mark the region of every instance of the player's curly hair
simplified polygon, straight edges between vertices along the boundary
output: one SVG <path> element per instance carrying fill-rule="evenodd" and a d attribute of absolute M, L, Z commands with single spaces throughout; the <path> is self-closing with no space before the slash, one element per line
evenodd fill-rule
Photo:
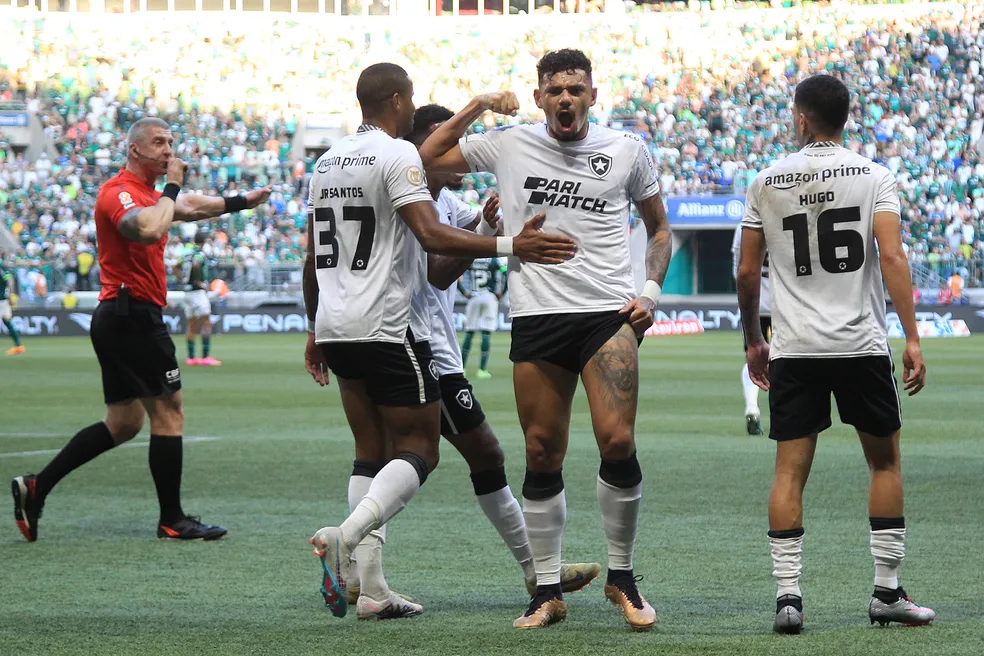
<path fill-rule="evenodd" d="M 454 112 L 443 106 L 436 104 L 428 104 L 416 109 L 414 115 L 413 130 L 404 138 L 418 146 L 424 142 L 429 134 L 429 130 L 432 125 L 445 122 L 454 116 Z"/>
<path fill-rule="evenodd" d="M 538 80 L 542 82 L 545 76 L 548 79 L 558 73 L 566 72 L 583 71 L 589 78 L 593 75 L 591 62 L 584 52 L 578 49 L 565 48 L 560 50 L 552 51 L 545 54 L 537 63 L 537 70 Z"/>

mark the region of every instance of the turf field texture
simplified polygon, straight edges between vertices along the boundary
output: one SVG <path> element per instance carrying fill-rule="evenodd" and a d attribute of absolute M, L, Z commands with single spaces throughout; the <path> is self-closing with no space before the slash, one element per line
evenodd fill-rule
<path fill-rule="evenodd" d="M 389 530 L 384 563 L 392 589 L 411 594 L 426 606 L 421 618 L 374 623 L 331 617 L 317 591 L 321 569 L 306 540 L 319 528 L 344 519 L 353 445 L 334 388 L 321 389 L 308 378 L 302 366 L 303 335 L 215 337 L 214 354 L 226 363 L 222 368 L 183 368 L 188 437 L 205 438 L 185 446 L 184 503 L 186 510 L 230 529 L 220 543 L 164 543 L 155 539 L 156 501 L 146 462 L 146 432 L 130 447 L 106 454 L 67 478 L 48 499 L 36 544 L 27 544 L 16 530 L 8 504 L 0 535 L 0 653 L 5 654 L 608 654 L 984 654 L 984 571 L 982 561 L 984 337 L 924 341 L 930 384 L 920 396 L 904 399 L 904 464 L 909 532 L 902 582 L 917 601 L 937 609 L 938 620 L 930 628 L 871 628 L 865 611 L 873 580 L 866 509 L 867 472 L 856 437 L 839 423 L 822 436 L 806 499 L 804 578 L 806 634 L 794 638 L 771 635 L 774 590 L 766 534 L 766 506 L 775 448 L 767 438 L 744 436 L 740 337 L 736 333 L 648 339 L 642 348 L 638 442 L 646 486 L 635 565 L 642 591 L 659 610 L 659 628 L 650 634 L 631 634 L 603 596 L 601 581 L 569 597 L 569 621 L 547 630 L 517 633 L 510 624 L 528 604 L 519 569 L 474 501 L 466 467 L 447 444 L 440 467 Z M 25 356 L 0 359 L 0 479 L 39 470 L 77 429 L 102 417 L 98 366 L 87 339 L 27 340 Z M 598 460 L 583 394 L 578 392 L 565 473 L 568 507 L 564 560 L 606 562 L 606 547 L 594 492 Z M 508 335 L 494 335 L 489 380 L 472 382 L 504 449 L 511 488 L 520 496 L 524 463 L 507 359 Z"/>

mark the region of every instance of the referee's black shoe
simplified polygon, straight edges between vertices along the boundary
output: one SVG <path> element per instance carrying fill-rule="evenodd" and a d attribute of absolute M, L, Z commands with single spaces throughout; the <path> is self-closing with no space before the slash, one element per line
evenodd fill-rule
<path fill-rule="evenodd" d="M 14 504 L 14 512 L 15 520 L 19 530 L 29 542 L 37 541 L 38 523 L 44 503 L 44 498 L 38 494 L 36 484 L 36 476 L 32 474 L 15 477 L 11 482 L 11 487 Z"/>
<path fill-rule="evenodd" d="M 201 522 L 199 517 L 191 516 L 186 516 L 176 521 L 159 523 L 157 530 L 157 537 L 161 539 L 186 540 L 194 540 L 201 539 L 207 541 L 216 540 L 226 535 L 227 531 L 224 527 L 208 525 Z"/>

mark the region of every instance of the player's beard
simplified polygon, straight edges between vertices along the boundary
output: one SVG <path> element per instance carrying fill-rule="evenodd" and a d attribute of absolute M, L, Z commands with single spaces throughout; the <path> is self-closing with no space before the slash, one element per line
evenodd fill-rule
<path fill-rule="evenodd" d="M 461 190 L 463 187 L 463 174 L 455 174 L 451 176 L 450 175 L 444 186 L 449 189 L 455 191 Z"/>

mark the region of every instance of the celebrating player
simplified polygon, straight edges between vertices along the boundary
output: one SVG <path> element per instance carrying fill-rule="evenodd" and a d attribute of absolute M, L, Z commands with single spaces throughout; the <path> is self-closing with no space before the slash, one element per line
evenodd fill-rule
<path fill-rule="evenodd" d="M 819 433 L 831 426 L 830 396 L 834 394 L 841 420 L 856 428 L 871 474 L 869 495 L 870 547 L 875 566 L 874 591 L 868 610 L 870 622 L 926 625 L 936 617 L 934 611 L 914 604 L 899 583 L 899 570 L 904 554 L 905 527 L 900 459 L 901 408 L 887 334 L 883 278 L 906 336 L 903 380 L 910 397 L 925 387 L 926 373 L 914 314 L 910 274 L 900 235 L 900 205 L 895 179 L 889 170 L 840 146 L 850 110 L 850 92 L 839 79 L 819 74 L 797 85 L 792 118 L 801 150 L 758 174 L 749 189 L 743 226 L 738 288 L 750 378 L 770 393 L 770 437 L 777 441 L 775 476 L 769 503 L 769 537 L 778 592 L 774 631 L 799 634 L 803 624 L 803 605 L 800 584 L 803 519 L 802 496 L 811 468 Z M 764 340 L 759 317 L 760 280 L 766 249 L 769 253 L 773 324 L 772 348 Z"/>
<path fill-rule="evenodd" d="M 126 167 L 100 187 L 95 209 L 101 283 L 100 302 L 93 314 L 90 336 L 100 364 L 106 412 L 104 420 L 80 430 L 40 473 L 16 477 L 11 483 L 17 524 L 27 541 L 36 541 L 40 515 L 48 494 L 64 476 L 105 452 L 137 436 L 149 414 L 151 427 L 149 461 L 160 505 L 158 538 L 215 540 L 226 534 L 226 528 L 204 524 L 197 518 L 185 514 L 180 501 L 183 413 L 180 372 L 175 355 L 175 347 L 161 315 L 167 292 L 164 253 L 171 222 L 202 220 L 257 206 L 270 196 L 270 187 L 229 198 L 179 193 L 186 165 L 172 153 L 173 138 L 168 123 L 155 117 L 137 120 L 128 130 Z M 164 175 L 168 181 L 162 192 L 155 191 L 155 182 Z"/>
<path fill-rule="evenodd" d="M 487 379 L 492 376 L 488 371 L 488 363 L 491 347 L 491 334 L 498 328 L 499 304 L 504 295 L 504 277 L 499 258 L 477 258 L 463 273 L 460 283 L 463 295 L 467 298 L 465 326 L 466 333 L 461 349 L 463 367 L 467 367 L 467 363 L 475 333 L 481 331 L 481 361 L 476 375 L 480 379 Z M 498 206 L 498 196 L 494 194 L 488 199 L 485 207 L 494 213 Z"/>
<path fill-rule="evenodd" d="M 762 435 L 761 418 L 758 401 L 759 389 L 749 376 L 747 361 L 743 366 L 741 374 L 743 392 L 745 399 L 745 417 L 746 431 L 748 435 Z M 760 322 L 762 333 L 767 341 L 771 335 L 771 315 L 769 299 L 768 264 L 767 255 L 762 268 L 760 303 Z M 733 276 L 737 282 L 738 271 L 741 255 L 741 243 L 742 227 L 740 222 L 735 231 L 732 247 L 733 263 Z M 743 332 L 744 349 L 747 353 L 747 340 Z"/>
<path fill-rule="evenodd" d="M 420 149 L 427 170 L 452 172 L 489 171 L 497 174 L 506 234 L 516 234 L 530 213 L 546 212 L 545 228 L 571 235 L 579 247 L 575 258 L 555 268 L 510 260 L 509 283 L 513 320 L 511 356 L 520 422 L 526 436 L 527 472 L 523 488 L 524 512 L 539 583 L 526 613 L 513 623 L 516 628 L 541 628 L 565 619 L 567 611 L 560 584 L 562 536 L 567 515 L 562 468 L 567 447 L 573 396 L 580 376 L 587 394 L 601 459 L 596 489 L 608 542 L 609 565 L 605 595 L 621 609 L 632 630 L 649 630 L 656 624 L 656 612 L 637 590 L 633 556 L 642 490 L 642 473 L 636 456 L 635 425 L 638 391 L 638 341 L 651 324 L 671 254 L 671 234 L 649 150 L 637 136 L 588 123 L 588 109 L 596 100 L 590 60 L 579 50 L 566 49 L 546 54 L 537 65 L 539 87 L 533 91 L 536 104 L 546 113 L 546 123 L 503 128 L 461 139 L 468 128 L 488 109 L 510 114 L 519 107 L 515 96 L 507 91 L 479 96 L 432 135 Z M 646 261 L 648 279 L 640 296 L 634 288 L 629 253 L 629 202 L 635 202 L 650 236 Z"/>
<path fill-rule="evenodd" d="M 305 354 L 307 372 L 325 384 L 325 366 L 337 376 L 344 411 L 356 440 L 356 458 L 350 489 L 351 514 L 339 527 L 322 527 L 311 539 L 323 564 L 322 594 L 333 615 L 347 614 L 347 582 L 350 578 L 350 554 L 364 539 L 382 542 L 381 528 L 408 503 L 437 464 L 440 435 L 440 392 L 437 367 L 428 342 L 431 333 L 426 299 L 427 263 L 424 251 L 456 256 L 479 257 L 507 254 L 529 262 L 556 265 L 572 257 L 576 247 L 570 239 L 540 232 L 543 216 L 533 217 L 514 238 L 478 235 L 440 223 L 415 146 L 399 139 L 413 130 L 413 85 L 405 70 L 393 64 L 383 63 L 364 69 L 357 83 L 357 95 L 364 117 L 357 133 L 341 139 L 318 160 L 310 186 L 308 248 L 304 277 L 306 306 L 311 329 Z M 413 614 L 404 601 L 393 595 L 381 601 L 398 614 Z M 369 484 L 356 492 L 351 487 L 357 477 Z M 364 463 L 387 463 L 378 472 Z M 396 456 L 387 462 L 388 445 Z M 357 555 L 360 571 L 365 564 Z"/>
<path fill-rule="evenodd" d="M 2 253 L 0 253 L 0 319 L 4 324 L 14 344 L 12 348 L 8 349 L 6 355 L 19 355 L 24 353 L 25 349 L 21 344 L 19 334 L 12 322 L 12 301 L 14 294 L 14 282 L 13 275 L 4 268 L 2 260 Z"/>
<path fill-rule="evenodd" d="M 186 364 L 190 366 L 200 365 L 209 366 L 220 366 L 222 362 L 210 357 L 210 347 L 212 327 L 211 318 L 211 307 L 208 295 L 208 268 L 207 259 L 202 249 L 207 237 L 200 229 L 195 235 L 193 249 L 184 256 L 182 264 L 182 277 L 185 283 L 184 309 L 187 325 L 186 333 L 188 356 Z M 195 337 L 201 335 L 202 355 L 200 359 L 195 357 Z"/>

